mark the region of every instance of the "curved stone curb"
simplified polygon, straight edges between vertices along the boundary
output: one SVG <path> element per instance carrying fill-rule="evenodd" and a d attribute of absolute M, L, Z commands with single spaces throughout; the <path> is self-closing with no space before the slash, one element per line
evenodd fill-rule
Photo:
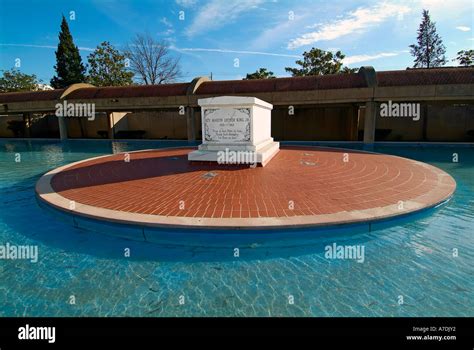
<path fill-rule="evenodd" d="M 249 229 L 272 229 L 308 227 L 327 227 L 337 225 L 364 223 L 397 217 L 436 206 L 450 198 L 455 190 L 456 184 L 453 178 L 442 170 L 424 163 L 400 157 L 390 155 L 389 157 L 401 158 L 409 162 L 415 163 L 435 173 L 437 177 L 437 183 L 430 191 L 409 200 L 403 202 L 403 210 L 396 204 L 360 210 L 343 211 L 335 213 L 316 215 L 305 215 L 278 217 L 224 218 L 169 216 L 146 214 L 108 209 L 75 202 L 75 209 L 70 209 L 71 200 L 62 196 L 53 190 L 51 183 L 54 176 L 71 167 L 89 161 L 110 157 L 112 155 L 106 155 L 80 161 L 54 169 L 43 175 L 36 184 L 36 194 L 39 199 L 57 209 L 73 216 L 79 216 L 113 223 L 152 227 L 182 228 L 197 229 L 224 229 L 228 230 Z M 157 152 L 171 150 L 168 148 L 155 150 L 143 150 L 123 153 Z M 290 148 L 312 149 L 317 152 L 323 148 L 291 146 Z M 177 147 L 174 149 L 188 149 L 188 147 Z M 441 196 L 437 193 L 441 191 L 447 194 Z M 349 153 L 356 150 L 342 149 Z M 362 152 L 376 154 L 371 152 Z"/>

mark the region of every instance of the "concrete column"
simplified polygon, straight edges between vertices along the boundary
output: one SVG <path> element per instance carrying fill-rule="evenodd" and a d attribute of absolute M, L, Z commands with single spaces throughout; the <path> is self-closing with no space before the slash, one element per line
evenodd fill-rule
<path fill-rule="evenodd" d="M 364 137 L 364 144 L 373 144 L 375 140 L 376 116 L 378 112 L 378 106 L 376 102 L 372 101 L 368 101 L 365 105 Z M 376 94 L 376 90 L 378 85 L 377 76 L 374 68 L 370 66 L 364 66 L 359 69 L 358 74 L 363 76 L 365 81 L 368 88 L 372 88 L 372 99 Z"/>
<path fill-rule="evenodd" d="M 60 138 L 62 140 L 66 140 L 68 137 L 67 130 L 67 126 L 66 121 L 64 117 L 57 117 L 59 126 Z"/>
<path fill-rule="evenodd" d="M 370 101 L 365 103 L 365 110 L 364 133 L 364 138 L 363 140 L 365 144 L 369 144 L 374 143 L 375 139 L 376 118 L 377 110 L 377 102 Z"/>
<path fill-rule="evenodd" d="M 109 135 L 109 139 L 115 139 L 115 133 L 119 132 L 120 131 L 127 131 L 128 129 L 128 122 L 127 115 L 131 112 L 109 112 L 109 129 L 108 131 Z"/>
<path fill-rule="evenodd" d="M 107 112 L 108 128 L 108 138 L 110 139 L 114 139 L 114 127 L 115 123 L 114 118 L 114 113 L 112 112 Z"/>
<path fill-rule="evenodd" d="M 187 131 L 187 135 L 188 141 L 195 141 L 196 139 L 195 126 L 195 119 L 194 108 L 189 106 L 187 107 L 186 108 L 186 113 Z"/>

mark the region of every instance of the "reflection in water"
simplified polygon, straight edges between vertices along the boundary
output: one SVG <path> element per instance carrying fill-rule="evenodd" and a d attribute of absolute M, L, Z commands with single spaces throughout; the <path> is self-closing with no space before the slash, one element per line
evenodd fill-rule
<path fill-rule="evenodd" d="M 472 148 L 455 148 L 461 163 L 451 163 L 453 148 L 376 147 L 375 151 L 390 153 L 428 162 L 450 173 L 457 182 L 457 190 L 452 200 L 438 209 L 405 220 L 376 225 L 368 233 L 366 227 L 351 227 L 344 230 L 316 231 L 312 230 L 254 233 L 242 235 L 210 235 L 203 232 L 164 231 L 148 233 L 156 243 L 136 242 L 108 235 L 124 233 L 117 227 L 108 232 L 97 226 L 101 234 L 77 228 L 60 216 L 39 206 L 34 195 L 34 185 L 41 174 L 56 167 L 87 158 L 115 152 L 171 146 L 187 146 L 188 142 L 143 142 L 77 141 L 72 140 L 62 143 L 55 141 L 0 141 L 0 244 L 38 245 L 39 261 L 35 264 L 26 261 L 0 260 L 0 316 L 221 316 L 471 316 L 474 312 L 474 237 L 471 233 L 473 224 L 474 153 Z M 364 263 L 341 259 L 329 260 L 324 257 L 324 247 L 333 243 L 340 245 L 363 245 L 365 249 Z M 78 301 L 73 307 L 66 302 L 72 293 Z M 180 305 L 177 300 L 180 295 L 186 295 L 186 305 Z M 396 302 L 399 295 L 404 295 L 405 304 L 401 306 Z M 18 151 L 21 155 L 21 163 L 14 163 L 14 157 Z M 294 296 L 295 305 L 288 305 L 288 295 Z M 459 256 L 453 257 L 453 248 L 458 248 Z M 235 257 L 235 248 L 239 248 L 239 256 Z"/>
<path fill-rule="evenodd" d="M 96 221 L 77 217 L 73 219 L 66 215 L 38 201 L 38 215 L 41 216 L 41 210 L 48 213 L 48 220 L 61 220 L 67 227 L 76 226 L 73 231 L 80 233 L 81 244 L 77 245 L 72 242 L 70 237 L 65 237 L 62 232 L 51 231 L 35 238 L 48 240 L 48 244 L 55 244 L 64 249 L 72 250 L 104 257 L 117 257 L 104 255 L 103 246 L 111 247 L 116 246 L 116 250 L 120 252 L 125 240 L 128 247 L 133 245 L 135 253 L 131 260 L 180 261 L 184 262 L 211 261 L 234 261 L 237 253 L 240 260 L 256 260 L 293 257 L 324 252 L 325 247 L 334 243 L 349 245 L 359 245 L 375 238 L 379 238 L 389 232 L 383 229 L 422 219 L 428 220 L 436 209 L 431 209 L 394 219 L 370 224 L 350 225 L 323 229 L 319 228 L 307 228 L 288 230 L 254 230 L 236 231 L 145 228 L 139 228 L 125 225 L 105 224 Z"/>

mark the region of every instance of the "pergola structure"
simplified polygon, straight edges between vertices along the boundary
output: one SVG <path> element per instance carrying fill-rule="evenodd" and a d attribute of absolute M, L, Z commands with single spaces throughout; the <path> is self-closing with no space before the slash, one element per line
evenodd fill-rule
<path fill-rule="evenodd" d="M 188 83 L 141 86 L 111 87 L 97 87 L 87 84 L 75 84 L 67 88 L 48 91 L 9 93 L 0 94 L 0 115 L 22 115 L 27 126 L 32 113 L 54 113 L 56 104 L 66 100 L 70 103 L 94 103 L 96 112 L 106 112 L 108 117 L 109 138 L 114 138 L 113 127 L 128 112 L 143 111 L 166 108 L 178 110 L 186 114 L 187 138 L 191 141 L 196 140 L 195 119 L 195 112 L 199 110 L 198 99 L 223 95 L 238 96 L 253 96 L 276 106 L 356 106 L 356 112 L 365 109 L 363 141 L 368 144 L 374 142 L 376 116 L 379 103 L 388 101 L 411 102 L 439 102 L 472 104 L 474 99 L 474 68 L 452 68 L 414 69 L 376 72 L 373 67 L 361 67 L 358 73 L 302 77 L 281 78 L 258 80 L 211 81 L 205 77 L 198 77 Z M 64 118 L 59 118 L 60 139 L 68 138 Z"/>

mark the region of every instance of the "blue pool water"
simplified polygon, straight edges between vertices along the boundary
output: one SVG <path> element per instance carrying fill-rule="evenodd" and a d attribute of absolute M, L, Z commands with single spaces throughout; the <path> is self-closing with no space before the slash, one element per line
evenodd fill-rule
<path fill-rule="evenodd" d="M 375 225 L 370 232 L 362 228 L 350 227 L 343 230 L 283 232 L 237 235 L 216 238 L 201 231 L 198 236 L 178 231 L 162 232 L 163 244 L 137 242 L 74 227 L 59 215 L 39 206 L 34 193 L 34 185 L 41 175 L 52 168 L 94 156 L 132 150 L 164 147 L 185 146 L 187 142 L 162 141 L 150 142 L 68 141 L 63 143 L 51 141 L 0 140 L 0 245 L 37 245 L 39 252 L 38 262 L 34 263 L 27 260 L 0 260 L 0 316 L 474 316 L 474 148 L 463 146 L 376 146 L 373 151 L 399 155 L 429 163 L 450 173 L 457 182 L 457 190 L 451 201 L 437 209 L 398 221 Z M 364 262 L 325 258 L 325 247 L 334 244 L 363 246 L 365 250 Z M 452 163 L 453 153 L 458 153 L 459 163 Z M 124 257 L 125 248 L 130 250 L 130 257 Z M 234 256 L 234 248 L 239 248 L 239 257 Z M 457 249 L 459 256 L 453 256 L 453 249 Z M 122 228 L 117 227 L 115 232 L 120 235 Z M 344 146 L 360 149 L 360 145 Z"/>

